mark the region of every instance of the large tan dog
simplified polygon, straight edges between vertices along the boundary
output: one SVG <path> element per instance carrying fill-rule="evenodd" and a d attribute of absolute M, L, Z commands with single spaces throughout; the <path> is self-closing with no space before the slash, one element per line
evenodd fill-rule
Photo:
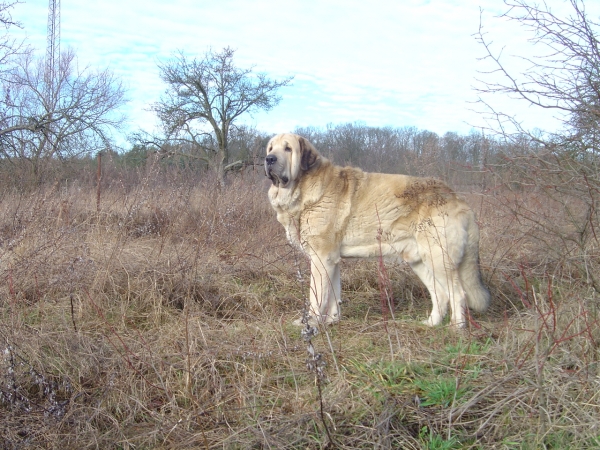
<path fill-rule="evenodd" d="M 367 173 L 357 168 L 336 166 L 320 154 L 305 138 L 292 134 L 280 134 L 271 139 L 266 149 L 265 170 L 272 183 L 268 195 L 279 221 L 284 227 L 290 242 L 303 250 L 310 257 L 311 265 L 310 313 L 312 322 L 331 323 L 340 320 L 340 258 L 376 258 L 382 256 L 386 259 L 406 261 L 427 287 L 431 296 L 433 307 L 426 324 L 433 326 L 440 324 L 450 304 L 452 310 L 451 323 L 458 328 L 466 325 L 465 305 L 482 312 L 488 305 L 490 296 L 481 279 L 479 264 L 479 232 L 472 209 L 440 180 L 378 173 Z"/>

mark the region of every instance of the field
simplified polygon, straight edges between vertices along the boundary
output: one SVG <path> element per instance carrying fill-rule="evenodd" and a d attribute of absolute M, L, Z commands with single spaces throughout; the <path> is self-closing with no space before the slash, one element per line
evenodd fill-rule
<path fill-rule="evenodd" d="M 406 265 L 387 265 L 383 271 L 377 260 L 342 263 L 343 321 L 307 341 L 291 323 L 301 313 L 308 291 L 307 260 L 289 246 L 266 198 L 267 180 L 251 172 L 230 177 L 229 185 L 219 191 L 209 179 L 191 180 L 148 173 L 135 183 L 113 182 L 102 191 L 99 204 L 94 186 L 74 181 L 25 193 L 5 191 L 0 202 L 0 448 L 235 449 L 379 448 L 474 449 L 600 448 L 600 355 L 599 298 L 585 273 L 597 269 L 598 242 L 591 227 L 583 256 L 550 228 L 566 220 L 559 200 L 550 201 L 538 191 L 493 189 L 476 186 L 457 186 L 476 212 L 481 228 L 482 273 L 493 297 L 490 311 L 473 317 L 467 330 L 458 332 L 444 326 L 432 329 L 419 324 L 431 307 L 427 293 Z M 535 228 L 525 214 L 541 218 Z M 391 286 L 393 308 L 386 295 Z"/>

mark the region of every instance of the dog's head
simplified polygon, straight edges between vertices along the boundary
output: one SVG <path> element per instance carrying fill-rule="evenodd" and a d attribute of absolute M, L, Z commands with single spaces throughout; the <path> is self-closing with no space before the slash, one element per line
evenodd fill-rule
<path fill-rule="evenodd" d="M 316 166 L 321 157 L 315 148 L 309 141 L 302 137 L 294 134 L 279 134 L 272 138 L 269 142 L 266 149 L 265 168 L 266 175 L 272 181 L 273 185 L 280 187 L 287 187 L 291 184 L 296 181 L 304 174 Z"/>

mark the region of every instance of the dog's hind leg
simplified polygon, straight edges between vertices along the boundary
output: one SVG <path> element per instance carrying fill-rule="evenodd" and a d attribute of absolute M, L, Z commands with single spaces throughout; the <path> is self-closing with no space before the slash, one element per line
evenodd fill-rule
<path fill-rule="evenodd" d="M 431 293 L 432 289 L 424 280 L 432 296 L 433 309 L 430 317 L 431 325 L 435 325 L 441 323 L 450 305 L 451 310 L 451 324 L 459 329 L 466 325 L 466 296 L 459 275 L 458 271 L 454 262 L 458 258 L 452 259 L 448 254 L 447 250 L 439 247 L 432 247 L 430 251 L 430 257 L 424 263 L 433 281 L 432 286 L 436 293 Z M 438 317 L 436 313 L 436 300 L 433 299 L 437 297 L 437 306 L 440 316 Z"/>
<path fill-rule="evenodd" d="M 432 304 L 432 309 L 428 318 L 423 323 L 429 326 L 435 326 L 440 324 L 447 312 L 448 308 L 449 300 L 445 290 L 436 279 L 433 273 L 427 265 L 422 261 L 411 261 L 409 264 L 414 272 L 422 281 L 430 293 Z"/>

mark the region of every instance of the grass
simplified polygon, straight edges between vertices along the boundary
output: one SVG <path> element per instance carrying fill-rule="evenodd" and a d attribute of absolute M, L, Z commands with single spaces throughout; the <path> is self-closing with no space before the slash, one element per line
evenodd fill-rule
<path fill-rule="evenodd" d="M 171 179 L 150 184 L 151 176 L 128 188 L 115 184 L 103 191 L 100 211 L 96 211 L 95 190 L 78 184 L 24 194 L 3 194 L 0 207 L 0 448 L 290 448 L 527 449 L 600 447 L 598 296 L 565 261 L 547 259 L 543 245 L 527 239 L 527 233 L 492 196 L 470 196 L 482 226 L 482 268 L 494 299 L 490 312 L 475 316 L 471 328 L 457 333 L 444 326 L 432 329 L 419 325 L 431 305 L 422 285 L 404 264 L 386 267 L 395 297 L 395 321 L 382 315 L 377 262 L 343 262 L 343 320 L 311 340 L 326 362 L 320 396 L 314 372 L 307 369 L 307 347 L 291 321 L 298 316 L 307 293 L 308 263 L 289 247 L 268 203 L 264 181 L 248 176 L 233 179 L 229 188 L 217 192 L 208 181 L 193 184 Z M 295 261 L 300 261 L 302 280 L 298 279 Z"/>

